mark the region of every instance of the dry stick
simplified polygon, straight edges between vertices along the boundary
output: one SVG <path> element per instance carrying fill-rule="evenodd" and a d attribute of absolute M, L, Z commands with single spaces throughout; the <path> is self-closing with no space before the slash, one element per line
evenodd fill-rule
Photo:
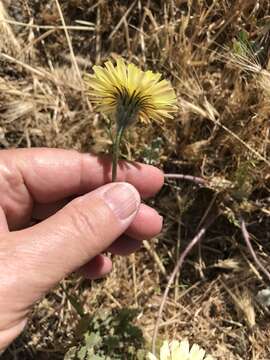
<path fill-rule="evenodd" d="M 20 66 L 21 66 L 28 71 L 42 78 L 52 81 L 55 85 L 64 86 L 68 87 L 76 91 L 81 91 L 81 89 L 76 87 L 77 86 L 57 79 L 50 73 L 42 69 L 37 69 L 13 57 L 9 55 L 0 52 L 0 59 L 1 57 L 8 61 L 13 62 Z"/>
<path fill-rule="evenodd" d="M 216 192 L 211 200 L 210 204 L 208 206 L 195 231 L 197 232 L 202 226 L 204 222 L 207 218 L 216 201 L 218 196 L 218 192 Z M 200 242 L 198 246 L 199 264 L 199 268 L 198 270 L 200 275 L 202 279 L 204 279 L 203 266 L 202 255 L 201 248 L 201 244 Z"/>
<path fill-rule="evenodd" d="M 165 278 L 166 276 L 166 270 L 159 256 L 155 250 L 150 246 L 148 241 L 143 241 L 143 244 L 146 249 L 157 265 L 160 271 Z"/>
<path fill-rule="evenodd" d="M 47 31 L 41 35 L 37 38 L 32 41 L 22 49 L 19 55 L 20 55 L 27 52 L 28 50 L 39 42 L 43 40 L 50 35 L 55 32 L 55 29 L 51 29 Z"/>
<path fill-rule="evenodd" d="M 135 5 L 137 1 L 138 0 L 135 0 L 126 11 L 123 16 L 122 16 L 120 20 L 111 33 L 108 38 L 108 40 L 111 40 L 115 34 L 121 26 Z"/>
<path fill-rule="evenodd" d="M 193 176 L 192 175 L 178 174 L 165 174 L 165 179 L 179 179 L 191 181 L 199 185 L 206 185 L 207 183 L 207 181 L 202 178 Z"/>
<path fill-rule="evenodd" d="M 179 198 L 177 197 L 179 208 L 179 213 L 180 213 L 177 226 L 177 233 L 176 252 L 176 260 L 179 259 L 180 254 L 181 242 L 181 232 L 182 220 L 181 216 L 182 214 L 181 209 L 181 205 L 179 205 Z M 179 292 L 179 288 L 177 285 L 179 282 L 180 276 L 180 272 L 178 272 L 175 277 L 174 284 L 174 298 L 176 302 Z"/>
<path fill-rule="evenodd" d="M 129 25 L 125 17 L 124 22 L 124 29 L 126 41 L 126 46 L 128 53 L 128 58 L 130 62 L 132 58 L 131 43 L 129 33 Z"/>
<path fill-rule="evenodd" d="M 253 258 L 254 261 L 260 270 L 263 272 L 270 282 L 270 274 L 260 261 L 257 256 L 254 250 L 250 241 L 250 237 L 246 227 L 245 221 L 242 218 L 241 221 L 241 228 L 242 234 L 247 246 L 250 253 Z"/>
<path fill-rule="evenodd" d="M 131 256 L 132 270 L 133 287 L 134 293 L 134 303 L 136 307 L 137 309 L 138 307 L 138 293 L 137 278 L 136 263 L 136 259 L 135 254 L 134 252 Z"/>
<path fill-rule="evenodd" d="M 89 111 L 92 111 L 92 107 L 90 103 L 88 98 L 84 92 L 84 84 L 79 67 L 75 56 L 70 36 L 69 35 L 64 17 L 62 11 L 61 7 L 58 0 L 54 0 L 57 6 L 60 17 L 64 30 L 70 52 L 71 60 L 75 74 L 77 74 L 78 79 L 81 89 L 81 93 L 87 105 Z"/>
<path fill-rule="evenodd" d="M 152 343 L 152 352 L 155 356 L 156 350 L 156 342 L 159 328 L 159 324 L 161 319 L 163 310 L 167 299 L 170 288 L 173 282 L 176 275 L 181 268 L 186 257 L 190 252 L 195 245 L 199 242 L 206 232 L 207 230 L 217 217 L 216 215 L 215 217 L 208 221 L 208 223 L 203 227 L 201 229 L 198 233 L 187 246 L 181 255 L 177 263 L 176 264 L 174 269 L 170 277 L 163 295 L 161 303 L 159 309 L 154 331 Z"/>
<path fill-rule="evenodd" d="M 66 28 L 67 30 L 86 31 L 94 31 L 95 29 L 95 27 L 93 23 L 93 27 L 89 26 L 79 26 L 75 25 L 71 26 L 62 26 L 46 25 L 30 24 L 7 19 L 1 19 L 1 23 L 2 21 L 4 22 L 13 25 L 24 27 L 39 29 L 52 30 L 63 30 Z"/>
<path fill-rule="evenodd" d="M 145 47 L 145 45 L 144 33 L 143 29 L 146 17 L 146 8 L 147 10 L 150 5 L 150 0 L 148 0 L 148 1 L 145 8 L 144 7 L 144 11 L 140 24 L 140 30 L 139 35 L 140 39 L 141 53 L 142 51 L 143 64 L 147 63 L 146 62 Z M 141 10 L 141 4 L 142 3 L 138 2 L 139 10 Z"/>
<path fill-rule="evenodd" d="M 0 57 L 4 58 L 6 60 L 16 63 L 16 64 L 21 66 L 32 73 L 37 75 L 43 78 L 47 78 L 51 80 L 52 80 L 52 78 L 51 74 L 44 70 L 39 70 L 13 57 L 4 53 L 0 53 Z"/>
<path fill-rule="evenodd" d="M 101 13 L 100 6 L 97 7 L 96 24 L 96 64 L 99 65 L 101 58 Z"/>
<path fill-rule="evenodd" d="M 82 85 L 82 80 L 81 75 L 76 59 L 73 49 L 72 43 L 68 32 L 64 17 L 62 12 L 61 7 L 58 0 L 55 0 L 56 5 L 58 10 L 63 27 L 67 41 L 71 57 L 71 58 L 75 72 L 77 73 L 78 79 L 81 85 Z"/>

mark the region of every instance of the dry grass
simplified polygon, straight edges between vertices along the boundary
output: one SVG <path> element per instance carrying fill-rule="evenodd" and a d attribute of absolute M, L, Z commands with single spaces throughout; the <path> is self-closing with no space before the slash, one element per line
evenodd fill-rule
<path fill-rule="evenodd" d="M 159 71 L 172 80 L 179 99 L 179 111 L 174 120 L 161 127 L 137 125 L 127 134 L 122 150 L 125 157 L 153 163 L 168 172 L 202 177 L 206 182 L 205 187 L 183 180 L 168 180 L 163 190 L 152 202 L 165 217 L 165 227 L 162 235 L 143 247 L 139 253 L 126 259 L 116 258 L 113 273 L 104 280 L 89 284 L 75 279 L 64 280 L 63 287 L 82 301 L 87 312 L 94 313 L 98 309 L 129 307 L 141 310 L 136 322 L 143 331 L 146 341 L 150 344 L 161 298 L 171 272 L 184 247 L 196 234 L 205 211 L 214 198 L 214 212 L 220 211 L 220 216 L 209 229 L 198 251 L 193 250 L 175 281 L 163 313 L 159 336 L 167 339 L 188 337 L 190 341 L 198 343 L 219 359 L 267 360 L 270 355 L 269 334 L 269 312 L 258 305 L 255 299 L 258 291 L 267 286 L 263 276 L 256 267 L 243 240 L 240 227 L 240 216 L 245 218 L 256 254 L 265 267 L 269 267 L 270 245 L 269 188 L 270 149 L 269 118 L 270 114 L 269 29 L 270 6 L 268 0 L 228 1 L 139 0 L 129 1 L 64 1 L 1 0 L 0 5 L 0 143 L 1 148 L 46 146 L 73 148 L 83 151 L 108 152 L 111 146 L 106 119 L 94 112 L 84 92 L 81 74 L 91 70 L 91 66 L 117 54 L 143 67 Z M 78 318 L 62 288 L 58 288 L 35 308 L 28 330 L 6 353 L 5 359 L 61 359 L 73 339 L 75 325 Z M 239 55 L 233 54 L 233 48 L 238 35 L 244 29 L 255 50 Z"/>

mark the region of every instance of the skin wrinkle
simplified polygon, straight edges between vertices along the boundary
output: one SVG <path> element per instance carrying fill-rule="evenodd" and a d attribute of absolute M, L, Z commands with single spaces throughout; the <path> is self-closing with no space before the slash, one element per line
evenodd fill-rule
<path fill-rule="evenodd" d="M 20 278 L 16 277 L 18 282 L 16 292 L 17 296 L 27 288 L 32 289 L 28 300 L 26 292 L 23 297 L 26 303 L 33 299 L 36 301 L 45 294 L 49 284 L 52 287 L 56 285 L 57 281 L 54 276 L 55 272 L 55 267 L 59 267 L 68 269 L 69 263 L 67 257 L 49 257 L 51 256 L 44 257 L 44 252 L 50 245 L 52 253 L 60 238 L 61 242 L 62 241 L 61 237 L 62 231 L 66 231 L 67 225 L 56 227 L 55 231 L 50 233 L 50 238 L 48 239 L 45 233 L 40 232 L 40 236 L 33 242 L 33 236 L 30 243 L 28 243 L 28 238 L 23 241 L 24 245 L 19 248 L 17 246 L 17 259 L 13 256 L 14 271 L 18 267 L 23 269 Z M 71 249 L 64 249 L 69 252 L 69 256 L 73 255 Z M 39 269 L 43 269 L 41 277 Z M 22 284 L 21 291 L 18 284 Z M 55 244 L 52 248 L 51 244 Z M 77 250 L 76 246 L 73 248 Z M 37 263 L 38 265 L 38 271 L 37 268 Z"/>
<path fill-rule="evenodd" d="M 5 269 L 5 271 L 0 271 L 0 292 L 1 294 L 6 291 L 7 291 L 9 286 L 13 287 L 13 284 L 16 284 L 18 278 L 17 275 L 17 271 L 13 273 L 14 275 L 12 276 L 12 266 L 12 262 L 9 260 L 14 257 L 14 249 L 9 246 L 11 242 L 7 244 L 4 236 L 0 236 L 0 260 L 1 268 Z M 8 276 L 6 275 L 9 274 Z"/>
<path fill-rule="evenodd" d="M 6 270 L 0 272 L 0 291 L 1 295 L 0 300 L 0 311 L 1 315 L 0 320 L 0 344 L 2 344 L 1 337 L 4 338 L 7 336 L 4 333 L 10 330 L 10 332 L 15 332 L 18 324 L 25 320 L 30 309 L 30 305 L 25 307 L 25 292 L 24 285 L 22 281 L 18 281 L 18 271 L 16 257 L 14 262 L 9 261 L 10 258 L 13 258 L 14 251 L 10 255 L 7 249 L 9 249 L 3 238 L 2 241 L 0 239 L 0 260 L 1 266 Z M 16 301 L 9 301 L 12 299 L 16 299 Z"/>
<path fill-rule="evenodd" d="M 31 247 L 27 246 L 27 239 L 22 241 L 17 239 L 22 237 L 18 235 L 18 232 L 12 232 L 8 245 L 4 238 L 1 243 L 0 256 L 1 264 L 5 270 L 5 272 L 0 274 L 0 290 L 1 298 L 6 298 L 5 294 L 13 294 L 12 298 L 17 299 L 24 298 L 23 305 L 27 300 L 28 293 L 24 291 L 30 279 L 32 285 L 31 287 L 36 289 L 36 292 L 44 291 L 43 282 L 45 285 L 47 274 L 43 274 L 42 279 L 36 269 L 36 264 L 39 264 L 44 258 L 38 258 L 37 254 L 41 252 L 43 247 L 41 245 L 43 242 L 40 237 L 36 242 L 31 241 Z M 13 307 L 18 305 L 17 312 L 26 307 L 21 304 L 18 304 L 18 301 L 11 303 Z M 32 299 L 33 292 L 29 295 Z M 10 305 L 9 302 L 6 311 Z"/>
<path fill-rule="evenodd" d="M 59 267 L 63 269 L 63 276 L 67 275 L 70 267 L 69 259 L 78 256 L 88 257 L 84 249 L 80 248 L 78 242 L 74 241 L 74 246 L 65 249 L 67 252 L 68 256 L 59 257 L 51 256 L 44 257 L 44 252 L 51 244 L 55 244 L 51 249 L 51 253 L 54 253 L 54 248 L 59 246 L 58 243 L 63 241 L 62 234 L 65 233 L 67 237 L 75 237 L 71 229 L 65 224 L 55 228 L 50 234 L 50 238 L 47 238 L 47 235 L 42 229 L 39 233 L 39 237 L 34 241 L 30 233 L 31 242 L 28 241 L 29 233 L 26 237 L 23 233 L 20 237 L 23 241 L 17 241 L 18 236 L 16 231 L 12 233 L 12 238 L 10 242 L 14 243 L 12 254 L 8 255 L 4 248 L 4 253 L 9 260 L 5 267 L 5 274 L 0 275 L 0 291 L 2 298 L 6 298 L 5 293 L 9 295 L 12 299 L 23 299 L 23 303 L 18 305 L 18 301 L 11 303 L 13 307 L 9 313 L 27 311 L 25 305 L 40 299 L 46 292 L 48 288 L 55 286 L 60 279 L 55 279 L 55 267 Z M 1 277 L 8 279 L 5 285 Z M 10 302 L 8 306 L 4 306 L 7 313 Z M 32 290 L 28 292 L 25 291 L 26 287 Z M 42 277 L 39 269 L 43 269 Z M 35 227 L 31 230 L 35 233 Z M 7 276 L 7 270 L 10 275 Z M 19 268 L 23 271 L 18 271 Z M 37 270 L 38 263 L 38 271 Z"/>
<path fill-rule="evenodd" d="M 46 153 L 46 149 L 41 149 L 41 157 L 35 156 L 31 159 L 29 164 L 29 157 L 27 157 L 27 161 L 23 161 L 21 164 L 20 169 L 22 173 L 25 180 L 26 185 L 28 189 L 32 189 L 31 194 L 33 199 L 37 202 L 42 204 L 46 204 L 55 202 L 56 200 L 60 200 L 58 194 L 58 190 L 54 193 L 52 188 L 51 197 L 48 197 L 48 193 L 46 190 L 46 183 L 44 186 L 45 191 L 43 192 L 40 185 L 44 180 L 43 179 L 47 182 L 51 175 L 50 174 L 55 174 L 54 167 L 59 169 L 59 163 L 55 160 L 50 160 Z M 69 171 L 69 167 L 73 168 L 73 172 L 77 173 L 79 176 L 72 176 L 72 180 L 74 191 L 73 190 L 74 195 L 79 194 L 80 178 L 80 155 L 77 151 L 73 150 L 69 150 L 70 154 L 68 158 L 61 157 L 62 172 L 64 172 L 63 177 L 66 178 L 66 174 L 65 173 Z M 69 188 L 65 194 L 65 184 L 64 182 L 61 191 L 63 194 L 62 199 L 66 198 L 69 192 Z M 32 172 L 30 177 L 27 173 L 30 168 Z M 45 154 L 44 160 L 42 160 L 42 154 L 43 150 Z M 74 158 L 76 167 L 78 167 L 78 172 L 74 167 Z M 51 171 L 44 176 L 42 172 L 48 172 L 46 171 Z M 38 184 L 37 189 L 35 184 Z M 64 163 L 66 162 L 69 166 Z M 71 162 L 73 163 L 71 167 Z"/>
<path fill-rule="evenodd" d="M 73 224 L 72 229 L 72 233 L 77 232 L 76 238 L 87 239 L 83 243 L 83 249 L 86 255 L 84 256 L 90 259 L 94 254 L 86 250 L 89 248 L 89 239 L 91 239 L 91 245 L 92 251 L 98 252 L 99 248 L 98 243 L 100 238 L 102 238 L 102 230 L 98 227 L 100 215 L 103 219 L 109 216 L 111 217 L 111 213 L 104 214 L 104 205 L 103 201 L 99 199 L 95 201 L 95 212 L 91 211 L 89 208 L 86 214 L 85 208 L 81 208 L 80 204 L 81 202 L 79 197 L 68 204 L 70 219 L 70 223 Z M 108 206 L 106 210 L 109 210 Z M 102 211 L 99 211 L 101 207 Z"/>
<path fill-rule="evenodd" d="M 84 170 L 85 168 L 86 156 L 81 156 L 79 162 L 80 163 L 79 168 L 79 185 L 78 190 L 79 188 L 82 193 L 84 188 L 85 189 L 84 183 L 83 174 L 88 173 Z"/>
<path fill-rule="evenodd" d="M 94 180 L 95 178 L 97 183 L 101 182 L 101 176 L 103 169 L 102 165 L 100 163 L 93 155 L 87 154 L 83 154 L 80 156 L 79 179 L 78 190 L 78 194 L 86 193 L 84 192 L 86 191 L 90 191 L 97 187 L 96 186 L 95 182 L 94 184 L 93 178 Z M 93 182 L 92 186 L 89 186 L 89 183 L 91 183 Z M 91 182 L 90 179 L 90 173 L 91 175 Z"/>
<path fill-rule="evenodd" d="M 68 204 L 67 208 L 70 208 L 71 221 L 74 225 L 73 229 L 77 230 L 78 234 L 77 237 L 83 240 L 83 249 L 88 249 L 91 245 L 91 252 L 86 250 L 86 254 L 87 261 L 93 256 L 93 252 L 98 253 L 101 251 L 100 243 L 104 243 L 104 239 L 106 231 L 104 231 L 104 227 L 98 225 L 103 223 L 103 218 L 107 219 L 110 224 L 110 233 L 116 233 L 117 238 L 117 230 L 119 227 L 119 219 L 115 215 L 107 204 L 102 199 L 96 198 L 92 200 L 92 197 L 90 193 L 88 200 L 92 205 L 95 209 L 94 213 L 91 209 L 86 210 L 80 206 L 82 201 L 86 201 L 81 198 L 77 198 Z M 91 243 L 90 245 L 89 239 L 91 239 Z"/>
<path fill-rule="evenodd" d="M 19 169 L 13 162 L 9 162 L 5 155 L 0 158 L 0 186 L 2 195 L 0 200 L 0 204 L 4 211 L 9 225 L 13 229 L 18 229 L 27 224 L 30 220 L 30 214 L 32 209 L 33 203 L 32 198 L 24 181 L 24 179 Z"/>
<path fill-rule="evenodd" d="M 4 210 L 0 204 L 0 234 L 3 233 L 7 233 L 9 230 L 7 221 L 6 216 Z"/>
<path fill-rule="evenodd" d="M 37 168 L 34 163 L 34 159 L 31 159 L 31 162 L 30 167 L 28 161 L 30 160 L 28 158 L 26 162 L 24 159 L 20 159 L 20 161 L 18 164 L 19 170 L 23 176 L 24 182 L 29 193 L 34 203 L 35 199 L 34 193 L 32 193 L 30 183 L 29 185 L 27 180 L 28 178 L 26 171 L 25 173 L 25 169 L 28 169 L 29 172 L 29 167 L 31 170 L 31 177 L 33 177 L 35 173 L 36 175 L 37 173 Z M 36 180 L 40 182 L 43 180 L 39 177 L 41 176 L 36 176 Z"/>

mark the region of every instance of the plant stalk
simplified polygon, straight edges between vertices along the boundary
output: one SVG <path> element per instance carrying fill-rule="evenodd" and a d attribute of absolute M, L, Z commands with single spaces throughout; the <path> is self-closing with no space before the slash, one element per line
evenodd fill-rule
<path fill-rule="evenodd" d="M 119 152 L 121 140 L 124 132 L 125 128 L 126 127 L 122 126 L 118 128 L 114 142 L 113 147 L 113 151 L 112 170 L 112 182 L 115 182 L 117 177 L 117 167 L 119 159 Z"/>

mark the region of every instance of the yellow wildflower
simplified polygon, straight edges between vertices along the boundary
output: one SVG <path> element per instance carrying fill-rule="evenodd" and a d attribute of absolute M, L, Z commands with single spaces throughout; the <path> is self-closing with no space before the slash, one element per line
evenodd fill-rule
<path fill-rule="evenodd" d="M 137 120 L 138 118 L 145 122 L 151 120 L 162 122 L 166 118 L 172 118 L 171 113 L 176 110 L 176 95 L 169 81 L 165 80 L 161 80 L 161 74 L 150 71 L 143 71 L 133 64 L 126 64 L 122 58 L 118 58 L 115 66 L 111 61 L 107 61 L 104 67 L 100 66 L 93 66 L 94 74 L 84 76 L 88 89 L 88 93 L 92 101 L 97 104 L 99 110 L 115 120 L 116 128 L 116 135 L 114 140 L 113 153 L 112 181 L 115 181 L 116 175 L 119 152 L 119 148 L 122 136 L 126 128 Z"/>
<path fill-rule="evenodd" d="M 118 123 L 118 126 L 128 126 L 138 118 L 144 121 L 154 120 L 158 121 L 162 121 L 166 118 L 172 118 L 171 113 L 176 110 L 176 95 L 169 81 L 165 80 L 161 80 L 161 74 L 150 71 L 143 71 L 133 64 L 126 65 L 122 58 L 117 58 L 115 67 L 111 61 L 105 62 L 105 67 L 99 66 L 93 66 L 94 74 L 90 75 L 86 75 L 86 83 L 89 88 L 89 93 L 91 100 L 99 106 L 99 110 L 110 116 L 114 117 Z"/>
<path fill-rule="evenodd" d="M 196 344 L 195 344 L 190 348 L 188 340 L 184 338 L 181 342 L 174 340 L 170 343 L 165 340 L 160 350 L 160 354 L 159 358 L 150 353 L 148 355 L 148 360 L 214 360 L 213 356 L 207 355 L 205 358 L 205 351 Z"/>

